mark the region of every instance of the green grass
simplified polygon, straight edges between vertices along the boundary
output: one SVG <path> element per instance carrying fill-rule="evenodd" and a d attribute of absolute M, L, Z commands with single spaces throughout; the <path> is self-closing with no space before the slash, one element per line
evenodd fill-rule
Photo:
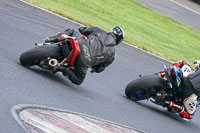
<path fill-rule="evenodd" d="M 112 26 L 119 26 L 123 28 L 126 34 L 125 41 L 144 50 L 148 51 L 172 61 L 185 60 L 190 63 L 196 59 L 200 59 L 200 52 L 199 54 L 200 46 L 200 32 L 194 30 L 174 20 L 144 6 L 137 2 L 133 0 L 25 0 L 27 1 L 61 15 L 68 18 L 76 21 L 88 26 L 99 26 L 108 32 Z"/>

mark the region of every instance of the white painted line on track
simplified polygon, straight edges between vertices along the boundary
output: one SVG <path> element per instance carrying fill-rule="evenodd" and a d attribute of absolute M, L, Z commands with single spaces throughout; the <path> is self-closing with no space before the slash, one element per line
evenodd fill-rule
<path fill-rule="evenodd" d="M 43 131 L 47 133 L 68 133 L 64 130 L 63 130 L 60 128 L 54 125 L 39 118 L 25 110 L 23 111 L 19 114 L 20 119 L 25 122 L 33 126 L 38 128 Z"/>
<path fill-rule="evenodd" d="M 97 118 L 83 114 L 60 109 L 37 105 L 31 105 L 20 104 L 16 105 L 11 108 L 11 112 L 16 121 L 28 132 L 26 133 L 144 133 L 146 132 L 140 130 L 129 127 L 109 121 L 103 119 Z"/>
<path fill-rule="evenodd" d="M 75 125 L 85 129 L 87 132 L 91 132 L 92 133 L 92 132 L 101 133 L 111 133 L 107 131 L 100 127 L 95 124 L 91 123 L 92 122 L 87 121 L 81 117 L 77 115 L 77 116 L 72 114 L 68 114 L 64 113 L 66 114 L 63 113 L 63 114 L 56 112 L 53 113 L 53 114 L 67 121 L 69 121 Z"/>
<path fill-rule="evenodd" d="M 193 12 L 194 13 L 198 14 L 199 16 L 200 14 L 200 13 L 184 5 L 173 0 L 168 0 L 170 1 L 188 10 Z"/>
<path fill-rule="evenodd" d="M 42 8 L 38 6 L 34 5 L 23 0 L 19 0 L 22 2 L 34 7 L 47 12 L 54 15 L 63 19 L 74 23 L 79 25 L 84 26 L 84 25 L 75 21 L 71 20 L 67 18 L 57 14 L 50 11 Z M 135 48 L 149 54 L 163 60 L 171 63 L 175 63 L 171 61 L 157 55 L 149 52 L 137 47 L 137 46 L 132 45 L 126 42 L 122 42 L 125 44 Z"/>

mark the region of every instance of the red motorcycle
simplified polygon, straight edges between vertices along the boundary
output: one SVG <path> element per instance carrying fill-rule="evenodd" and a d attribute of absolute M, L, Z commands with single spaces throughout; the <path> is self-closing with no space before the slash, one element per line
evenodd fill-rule
<path fill-rule="evenodd" d="M 21 54 L 20 59 L 21 64 L 25 66 L 32 66 L 36 65 L 40 67 L 51 71 L 55 73 L 56 72 L 58 71 L 59 66 L 63 66 L 73 69 L 73 64 L 76 58 L 80 53 L 80 48 L 79 43 L 76 37 L 66 36 L 68 35 L 63 34 L 63 35 L 59 37 L 59 42 L 57 43 L 45 43 L 39 44 L 35 43 L 35 48 L 32 49 L 25 52 Z"/>

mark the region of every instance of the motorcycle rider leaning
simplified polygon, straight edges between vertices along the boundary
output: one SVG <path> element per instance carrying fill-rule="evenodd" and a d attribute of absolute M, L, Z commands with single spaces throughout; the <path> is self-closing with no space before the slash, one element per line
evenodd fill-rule
<path fill-rule="evenodd" d="M 179 115 L 183 118 L 192 119 L 192 117 L 194 114 L 196 110 L 197 104 L 198 99 L 200 95 L 200 71 L 199 69 L 200 61 L 194 61 L 194 62 L 196 69 L 195 71 L 192 71 L 189 64 L 184 61 L 180 61 L 172 65 L 172 68 L 170 72 L 172 79 L 171 83 L 172 82 L 176 82 L 173 76 L 175 73 L 175 71 L 179 71 L 179 76 L 182 81 L 180 85 L 172 87 L 176 89 L 176 91 L 177 99 L 175 99 L 176 103 L 181 103 L 178 105 L 176 104 L 172 101 L 165 101 L 164 106 L 165 107 L 167 107 L 169 111 L 175 109 L 175 111 L 179 113 Z M 162 76 L 161 74 L 160 76 Z"/>
<path fill-rule="evenodd" d="M 57 36 L 50 37 L 45 40 L 46 43 L 51 42 L 57 42 L 60 40 L 58 39 L 61 35 L 65 34 L 69 36 L 76 37 L 79 43 L 80 47 L 80 53 L 76 58 L 74 64 L 74 69 L 70 69 L 66 67 L 62 66 L 57 69 L 62 72 L 64 76 L 68 76 L 68 79 L 70 79 L 72 83 L 79 85 L 84 81 L 88 68 L 90 67 L 92 68 L 92 72 L 100 73 L 100 72 L 104 71 L 105 67 L 109 66 L 114 60 L 115 56 L 115 50 L 114 46 L 119 45 L 117 44 L 121 43 L 124 38 L 125 35 L 123 30 L 119 27 L 114 27 L 110 30 L 111 31 L 106 33 L 105 31 L 98 27 L 87 27 L 81 26 L 78 30 L 80 31 L 78 32 L 73 29 L 68 29 L 63 32 L 56 35 Z M 86 37 L 88 39 L 84 39 L 83 40 L 82 35 Z"/>

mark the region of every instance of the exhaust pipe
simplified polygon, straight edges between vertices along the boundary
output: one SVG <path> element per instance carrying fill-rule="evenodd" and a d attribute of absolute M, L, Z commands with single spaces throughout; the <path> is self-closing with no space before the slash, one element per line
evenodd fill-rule
<path fill-rule="evenodd" d="M 49 62 L 49 66 L 53 67 L 54 68 L 58 66 L 58 61 L 55 59 L 50 59 Z"/>

